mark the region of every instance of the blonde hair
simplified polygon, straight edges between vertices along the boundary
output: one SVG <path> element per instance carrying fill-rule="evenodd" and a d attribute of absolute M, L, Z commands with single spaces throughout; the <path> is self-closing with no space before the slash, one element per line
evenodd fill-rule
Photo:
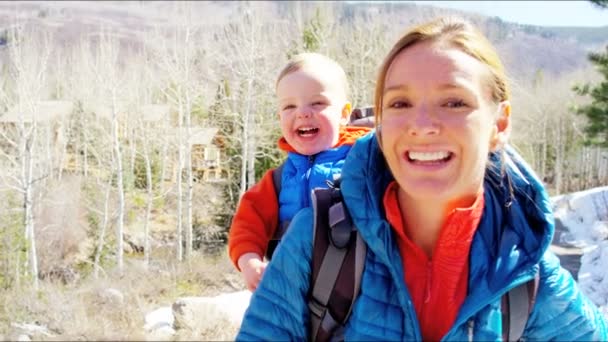
<path fill-rule="evenodd" d="M 275 85 L 275 89 L 277 88 L 280 81 L 286 76 L 294 72 L 309 68 L 323 68 L 326 70 L 335 72 L 336 77 L 343 89 L 345 97 L 347 97 L 349 93 L 349 88 L 346 74 L 341 65 L 332 59 L 324 55 L 317 53 L 307 52 L 298 54 L 292 57 L 285 67 L 281 71 L 278 76 Z"/>
<path fill-rule="evenodd" d="M 422 42 L 432 42 L 443 43 L 459 49 L 487 66 L 491 74 L 490 87 L 492 100 L 497 103 L 510 99 L 510 92 L 504 67 L 494 47 L 483 34 L 467 21 L 453 17 L 444 17 L 420 25 L 410 30 L 398 40 L 384 60 L 380 68 L 377 80 L 374 97 L 376 118 L 376 125 L 378 125 L 382 117 L 382 105 L 386 76 L 389 68 L 396 56 L 409 47 Z"/>

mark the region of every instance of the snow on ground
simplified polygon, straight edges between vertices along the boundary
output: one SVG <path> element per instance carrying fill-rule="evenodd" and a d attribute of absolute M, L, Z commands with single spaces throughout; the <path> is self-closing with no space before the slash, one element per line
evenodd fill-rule
<path fill-rule="evenodd" d="M 580 268 L 578 272 L 578 282 L 581 289 L 592 301 L 601 307 L 604 313 L 608 316 L 608 267 L 608 186 L 560 196 L 552 198 L 553 202 L 557 228 L 561 225 L 568 231 L 560 237 L 563 242 L 582 248 L 583 252 Z"/>

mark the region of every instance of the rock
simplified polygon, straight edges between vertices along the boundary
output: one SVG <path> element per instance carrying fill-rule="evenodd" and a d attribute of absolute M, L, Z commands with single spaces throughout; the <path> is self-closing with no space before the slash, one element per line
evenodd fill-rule
<path fill-rule="evenodd" d="M 102 290 L 99 295 L 104 302 L 105 303 L 118 305 L 122 305 L 124 302 L 124 297 L 123 293 L 119 290 L 112 288 L 109 288 Z"/>
<path fill-rule="evenodd" d="M 151 332 L 156 330 L 163 329 L 166 327 L 173 329 L 174 319 L 172 308 L 167 306 L 168 307 L 162 307 L 153 311 L 149 313 L 145 316 L 145 323 L 144 328 L 147 332 Z"/>
<path fill-rule="evenodd" d="M 174 325 L 176 329 L 187 329 L 193 331 L 202 331 L 209 328 L 210 321 L 223 321 L 233 325 L 240 325 L 245 311 L 250 303 L 251 292 L 247 291 L 238 292 L 223 294 L 213 297 L 183 297 L 176 300 L 172 307 L 175 320 Z"/>
<path fill-rule="evenodd" d="M 173 328 L 167 325 L 163 325 L 163 326 L 157 328 L 147 333 L 146 338 L 147 341 L 169 341 L 173 340 L 173 338 L 176 332 Z"/>
<path fill-rule="evenodd" d="M 55 337 L 55 335 L 49 331 L 47 327 L 36 324 L 30 323 L 11 323 L 11 326 L 16 329 L 19 333 L 17 339 L 21 341 L 20 338 L 28 337 L 28 340 L 22 340 L 25 341 L 30 341 L 32 338 L 36 340 L 46 339 Z"/>

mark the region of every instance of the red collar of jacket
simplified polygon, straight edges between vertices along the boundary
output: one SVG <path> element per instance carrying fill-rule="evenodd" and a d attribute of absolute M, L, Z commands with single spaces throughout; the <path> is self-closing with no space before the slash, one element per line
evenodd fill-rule
<path fill-rule="evenodd" d="M 404 269 L 404 280 L 410 293 L 419 322 L 423 340 L 440 340 L 450 329 L 454 322 L 467 293 L 470 249 L 474 234 L 479 224 L 484 209 L 484 196 L 481 190 L 472 206 L 467 208 L 456 208 L 447 213 L 445 220 L 431 258 L 429 259 L 422 249 L 411 241 L 404 231 L 403 220 L 397 198 L 398 185 L 394 180 L 386 190 L 383 201 L 387 218 L 396 236 Z"/>

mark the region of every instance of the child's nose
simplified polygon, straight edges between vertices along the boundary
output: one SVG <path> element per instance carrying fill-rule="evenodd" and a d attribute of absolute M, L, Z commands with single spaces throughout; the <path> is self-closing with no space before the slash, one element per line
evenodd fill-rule
<path fill-rule="evenodd" d="M 302 118 L 308 118 L 312 116 L 313 112 L 311 106 L 302 106 L 298 108 L 297 113 L 297 117 Z"/>

